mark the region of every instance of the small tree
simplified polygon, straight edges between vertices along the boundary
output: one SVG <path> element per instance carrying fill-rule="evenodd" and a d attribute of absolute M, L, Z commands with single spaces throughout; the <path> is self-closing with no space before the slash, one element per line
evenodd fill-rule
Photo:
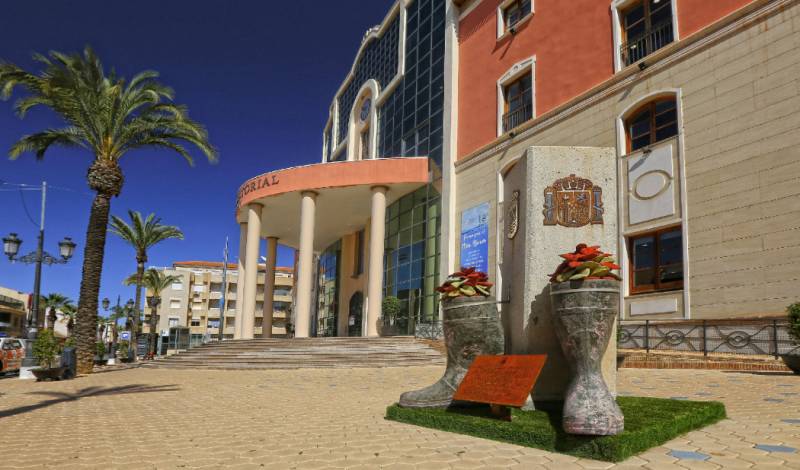
<path fill-rule="evenodd" d="M 40 331 L 33 345 L 33 353 L 34 357 L 41 367 L 48 369 L 52 368 L 54 362 L 60 351 L 59 343 L 55 337 L 53 331 L 49 329 Z"/>
<path fill-rule="evenodd" d="M 393 296 L 388 296 L 383 299 L 382 304 L 382 315 L 384 320 L 384 324 L 389 324 L 393 322 L 397 317 L 400 312 L 401 308 L 401 302 L 397 297 Z"/>

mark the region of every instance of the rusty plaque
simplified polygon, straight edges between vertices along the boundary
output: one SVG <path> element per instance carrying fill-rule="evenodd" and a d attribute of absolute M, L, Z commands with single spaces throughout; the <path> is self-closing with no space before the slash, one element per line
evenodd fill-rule
<path fill-rule="evenodd" d="M 519 407 L 524 405 L 536 381 L 547 358 L 547 355 L 506 355 L 492 356 L 488 355 L 476 357 L 454 396 L 455 400 Z"/>

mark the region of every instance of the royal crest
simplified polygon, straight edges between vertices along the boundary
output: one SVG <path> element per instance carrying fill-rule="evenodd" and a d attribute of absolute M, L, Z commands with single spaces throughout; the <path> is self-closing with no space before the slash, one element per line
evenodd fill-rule
<path fill-rule="evenodd" d="M 590 180 L 577 177 L 572 173 L 570 176 L 556 181 L 544 190 L 544 225 L 559 225 L 567 227 L 580 227 L 590 224 L 603 224 L 603 215 L 602 190 L 599 186 L 595 186 Z"/>

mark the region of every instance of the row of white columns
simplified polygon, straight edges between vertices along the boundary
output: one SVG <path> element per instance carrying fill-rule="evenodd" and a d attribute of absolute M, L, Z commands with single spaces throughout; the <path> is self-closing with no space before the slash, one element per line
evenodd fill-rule
<path fill-rule="evenodd" d="M 262 219 L 262 205 L 252 202 L 246 208 L 246 222 L 240 224 L 240 238 L 235 329 L 234 339 L 250 339 L 254 338 L 257 285 L 257 276 Z M 297 271 L 295 275 L 295 338 L 309 337 L 314 299 L 312 299 L 314 276 L 314 237 L 317 193 L 312 190 L 301 193 L 299 248 Z M 378 323 L 381 313 L 384 252 L 386 197 L 387 187 L 376 186 L 371 189 L 371 210 L 369 260 L 367 287 L 367 336 L 378 336 Z M 267 237 L 267 244 L 262 337 L 270 337 L 272 332 L 274 283 L 277 252 L 277 237 Z"/>

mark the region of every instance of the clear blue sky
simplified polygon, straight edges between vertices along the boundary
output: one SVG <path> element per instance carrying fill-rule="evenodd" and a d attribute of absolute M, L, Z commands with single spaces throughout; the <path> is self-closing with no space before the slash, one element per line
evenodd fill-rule
<path fill-rule="evenodd" d="M 178 155 L 158 152 L 131 153 L 121 160 L 126 179 L 122 194 L 112 202 L 112 214 L 124 215 L 128 209 L 157 213 L 165 223 L 181 226 L 187 238 L 183 241 L 167 241 L 150 251 L 151 265 L 166 266 L 177 260 L 220 260 L 225 236 L 230 236 L 233 259 L 238 254 L 238 227 L 233 219 L 237 186 L 252 176 L 282 167 L 318 162 L 321 154 L 321 136 L 332 97 L 349 70 L 365 30 L 383 20 L 392 0 L 344 0 L 330 3 L 317 0 L 268 1 L 140 0 L 129 2 L 44 0 L 35 2 L 7 2 L 0 17 L 0 59 L 32 68 L 31 53 L 52 50 L 74 52 L 90 44 L 107 65 L 126 77 L 145 69 L 159 70 L 163 82 L 176 89 L 176 101 L 189 106 L 192 117 L 207 125 L 211 139 L 220 152 L 220 162 L 212 166 L 198 156 L 196 166 L 190 169 Z M 46 251 L 56 254 L 59 239 L 70 235 L 78 244 L 76 255 L 68 265 L 44 267 L 42 293 L 60 292 L 77 300 L 86 227 L 92 196 L 84 178 L 92 156 L 81 152 L 55 149 L 40 163 L 28 154 L 13 162 L 0 155 L 0 181 L 38 185 L 42 180 L 64 189 L 48 192 Z M 22 201 L 23 196 L 31 216 L 38 223 L 40 193 L 4 191 L 0 186 L 0 237 L 16 231 L 23 240 L 22 254 L 34 250 L 37 228 L 28 220 Z M 122 286 L 122 280 L 136 268 L 132 249 L 109 233 L 100 297 L 132 299 L 133 289 Z M 13 114 L 11 102 L 0 102 L 0 154 L 7 155 L 7 150 L 21 135 L 60 124 L 56 117 L 36 109 L 22 121 Z M 26 292 L 32 291 L 34 266 L 11 265 L 4 256 L 0 260 L 0 285 Z M 292 265 L 292 250 L 280 249 L 279 264 Z"/>

